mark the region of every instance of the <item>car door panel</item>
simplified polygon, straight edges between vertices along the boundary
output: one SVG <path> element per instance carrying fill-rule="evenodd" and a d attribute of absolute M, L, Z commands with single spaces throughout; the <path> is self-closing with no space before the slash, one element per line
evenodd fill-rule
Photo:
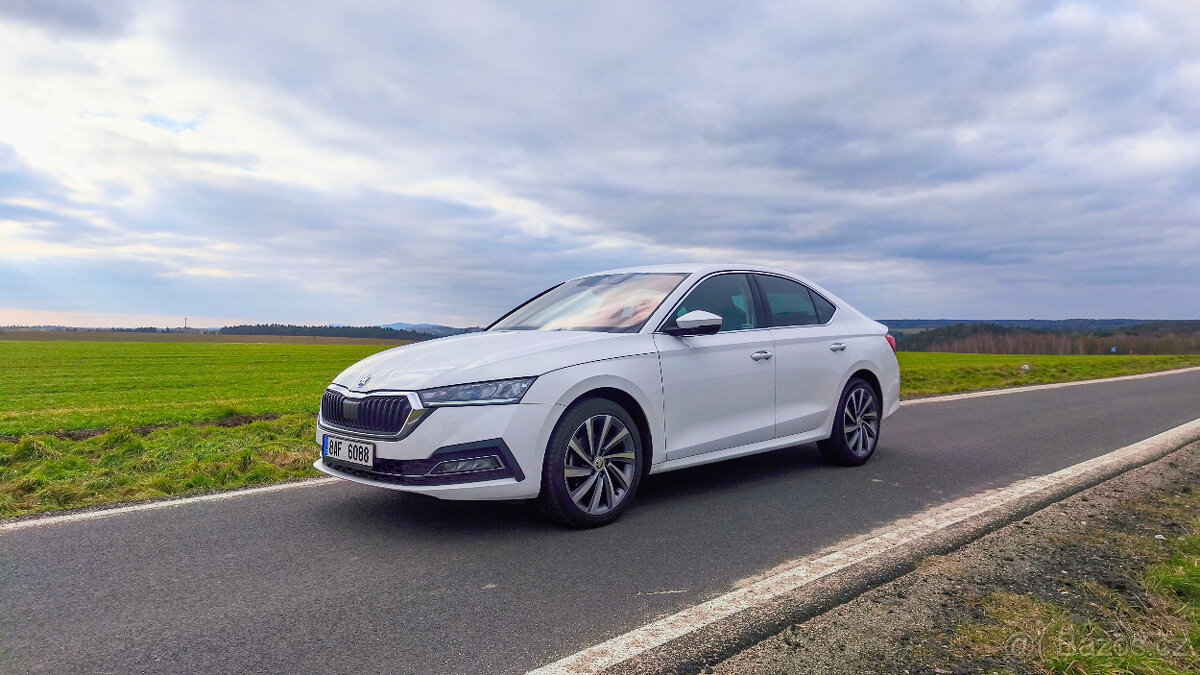
<path fill-rule="evenodd" d="M 809 431 L 823 424 L 840 397 L 840 381 L 850 357 L 843 351 L 832 351 L 830 345 L 843 339 L 832 326 L 796 326 L 770 329 L 775 340 L 776 376 L 776 437 L 784 437 Z"/>
<path fill-rule="evenodd" d="M 667 460 L 768 440 L 774 437 L 775 415 L 775 367 L 773 359 L 753 360 L 752 353 L 773 350 L 770 330 L 760 329 L 679 338 L 661 334 L 654 335 L 662 369 L 666 451 Z"/>
<path fill-rule="evenodd" d="M 679 302 L 666 326 L 689 311 L 703 310 L 722 317 L 721 331 L 715 334 L 678 337 L 662 333 L 655 333 L 663 381 L 666 459 L 670 460 L 773 439 L 775 431 L 775 370 L 771 332 L 765 328 L 750 276 L 739 273 L 713 275 L 701 281 Z"/>

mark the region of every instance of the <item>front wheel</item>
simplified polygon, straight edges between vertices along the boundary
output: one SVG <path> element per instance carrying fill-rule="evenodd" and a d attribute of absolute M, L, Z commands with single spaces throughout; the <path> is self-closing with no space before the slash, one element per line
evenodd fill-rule
<path fill-rule="evenodd" d="M 624 408 L 606 399 L 588 399 L 575 404 L 565 412 L 550 437 L 544 461 L 541 491 L 537 502 L 539 509 L 546 517 L 563 524 L 583 528 L 605 525 L 616 519 L 630 505 L 641 479 L 642 451 L 640 434 L 636 424 Z"/>
<path fill-rule="evenodd" d="M 880 432 L 880 406 L 873 388 L 862 379 L 852 378 L 847 384 L 840 398 L 831 435 L 828 439 L 818 442 L 818 447 L 823 457 L 831 463 L 849 466 L 861 465 L 871 457 L 877 446 Z"/>

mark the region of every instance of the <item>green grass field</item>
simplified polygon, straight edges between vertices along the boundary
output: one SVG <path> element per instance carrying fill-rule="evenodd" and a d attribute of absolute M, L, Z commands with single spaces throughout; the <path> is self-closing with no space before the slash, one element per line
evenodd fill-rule
<path fill-rule="evenodd" d="M 277 415 L 314 412 L 326 385 L 346 366 L 386 348 L 380 346 L 81 342 L 0 342 L 0 362 L 6 366 L 0 384 L 0 437 L 84 430 L 211 422 L 238 415 Z"/>
<path fill-rule="evenodd" d="M 1117 355 L 1113 356 L 1059 356 L 960 354 L 901 352 L 899 358 L 901 368 L 902 398 L 909 398 L 942 394 L 1122 376 L 1189 367 L 1200 366 L 1200 354 L 1160 356 Z"/>
<path fill-rule="evenodd" d="M 0 517 L 248 486 L 315 476 L 315 415 L 324 387 L 344 368 L 385 346 L 325 345 L 0 341 L 0 513 Z M 1200 365 L 1200 355 L 1151 357 L 1058 357 L 901 353 L 903 397 L 1122 375 Z M 247 416 L 266 418 L 246 423 Z"/>

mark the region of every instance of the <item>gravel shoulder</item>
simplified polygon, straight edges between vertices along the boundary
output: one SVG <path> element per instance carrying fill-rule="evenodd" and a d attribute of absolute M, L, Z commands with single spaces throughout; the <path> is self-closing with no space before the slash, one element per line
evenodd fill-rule
<path fill-rule="evenodd" d="M 796 624 L 704 671 L 729 674 L 862 673 L 1197 672 L 1200 611 L 1172 604 L 1146 588 L 1148 579 L 1185 545 L 1194 547 L 1200 516 L 1200 443 L 1194 443 L 1166 457 L 1078 493 L 946 555 L 927 557 L 911 572 L 812 619 Z M 1120 670 L 1113 658 L 1132 658 L 1133 670 Z"/>

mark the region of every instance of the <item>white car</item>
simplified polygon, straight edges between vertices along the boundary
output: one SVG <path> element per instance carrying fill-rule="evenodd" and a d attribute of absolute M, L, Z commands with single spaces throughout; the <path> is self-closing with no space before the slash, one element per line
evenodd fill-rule
<path fill-rule="evenodd" d="M 865 317 L 825 289 L 783 270 L 759 266 L 695 264 L 629 268 L 583 276 L 555 286 L 514 309 L 483 331 L 411 344 L 375 354 L 342 372 L 323 395 L 316 436 L 323 449 L 315 468 L 331 475 L 363 484 L 450 499 L 491 500 L 534 499 L 547 517 L 578 528 L 612 522 L 631 504 L 643 476 L 815 441 L 826 460 L 845 465 L 862 465 L 876 450 L 882 420 L 898 409 L 900 383 L 894 343 L 885 326 Z"/>

